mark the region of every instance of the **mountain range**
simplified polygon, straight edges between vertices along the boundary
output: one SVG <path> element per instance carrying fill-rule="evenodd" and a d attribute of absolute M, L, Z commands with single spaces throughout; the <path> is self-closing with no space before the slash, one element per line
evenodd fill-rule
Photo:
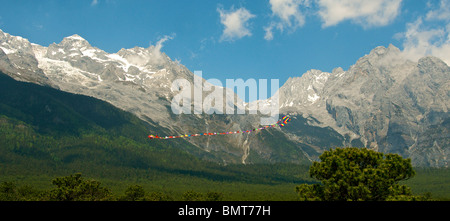
<path fill-rule="evenodd" d="M 306 163 L 316 160 L 324 150 L 341 146 L 367 147 L 384 153 L 396 153 L 412 159 L 413 165 L 427 167 L 448 167 L 450 136 L 450 67 L 437 57 L 424 57 L 415 62 L 404 58 L 401 51 L 393 45 L 377 47 L 361 58 L 347 70 L 337 67 L 330 73 L 317 70 L 310 70 L 298 77 L 289 78 L 278 90 L 279 112 L 290 116 L 292 120 L 286 127 L 255 133 L 224 136 L 186 138 L 187 145 L 180 144 L 180 148 L 201 158 L 225 164 L 236 163 L 248 164 L 277 162 Z M 194 73 L 178 62 L 172 60 L 156 46 L 123 49 L 111 54 L 90 45 L 88 41 L 78 35 L 67 36 L 59 43 L 53 43 L 47 47 L 31 43 L 27 39 L 0 31 L 0 71 L 19 81 L 29 82 L 71 93 L 84 95 L 105 101 L 125 111 L 133 114 L 148 125 L 148 133 L 186 134 L 243 130 L 255 128 L 260 124 L 261 114 L 187 114 L 175 115 L 171 109 L 171 101 L 177 94 L 172 88 L 172 82 L 180 78 L 185 79 L 194 85 Z M 236 109 L 246 109 L 250 106 L 233 93 L 230 98 L 235 102 L 224 102 L 224 106 Z M 274 98 L 254 101 L 263 104 L 271 104 Z M 211 84 L 203 79 L 203 84 Z M 203 92 L 203 97 L 207 96 L 208 92 Z"/>

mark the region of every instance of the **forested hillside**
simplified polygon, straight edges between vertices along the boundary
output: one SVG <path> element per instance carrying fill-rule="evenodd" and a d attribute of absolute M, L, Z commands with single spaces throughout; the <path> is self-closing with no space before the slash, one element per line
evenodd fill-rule
<path fill-rule="evenodd" d="M 87 96 L 71 94 L 50 88 L 16 81 L 0 73 L 0 175 L 3 182 L 16 181 L 20 183 L 29 183 L 38 188 L 50 188 L 52 179 L 59 176 L 66 176 L 80 172 L 85 176 L 103 180 L 114 188 L 121 190 L 134 183 L 140 183 L 149 188 L 163 191 L 182 193 L 191 189 L 216 189 L 218 183 L 244 183 L 257 185 L 282 185 L 289 184 L 289 188 L 284 187 L 282 191 L 289 192 L 290 199 L 295 199 L 294 185 L 305 180 L 311 181 L 307 175 L 307 167 L 293 164 L 263 165 L 246 166 L 242 165 L 233 165 L 225 166 L 201 160 L 189 154 L 185 150 L 193 147 L 182 139 L 167 141 L 156 141 L 146 138 L 149 133 L 162 132 L 129 113 L 122 111 L 107 103 Z M 241 190 L 255 193 L 255 185 L 251 188 Z M 230 186 L 218 188 L 231 193 Z"/>
<path fill-rule="evenodd" d="M 80 172 L 87 179 L 95 179 L 111 190 L 114 199 L 124 199 L 126 192 L 134 189 L 143 190 L 147 193 L 147 200 L 207 200 L 214 194 L 222 200 L 299 200 L 295 191 L 295 186 L 302 183 L 312 183 L 317 181 L 309 177 L 308 165 L 286 164 L 220 165 L 216 163 L 201 160 L 185 151 L 193 147 L 182 139 L 158 141 L 148 139 L 147 134 L 158 132 L 164 133 L 126 112 L 122 111 L 107 103 L 90 97 L 72 94 L 33 84 L 16 81 L 0 73 L 0 180 L 3 200 L 40 200 L 49 198 L 33 198 L 35 193 L 42 193 L 53 189 L 52 180 L 58 177 L 66 177 Z M 424 193 L 429 192 L 437 199 L 448 199 L 448 183 L 445 179 L 448 175 L 448 169 L 419 169 L 416 177 L 407 182 L 415 193 Z M 258 136 L 267 137 L 274 136 L 270 131 L 262 131 Z M 283 151 L 293 147 L 283 147 L 278 154 L 282 156 L 291 153 Z M 11 190 L 15 195 L 4 194 Z M 151 198 L 158 195 L 164 198 Z"/>

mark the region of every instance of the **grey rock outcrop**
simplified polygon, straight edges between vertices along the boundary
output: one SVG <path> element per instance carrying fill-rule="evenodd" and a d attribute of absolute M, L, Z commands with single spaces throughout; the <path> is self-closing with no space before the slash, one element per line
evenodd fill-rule
<path fill-rule="evenodd" d="M 301 77 L 290 79 L 281 89 L 280 98 L 282 105 L 281 112 L 286 113 L 293 112 L 319 120 L 315 124 L 322 127 L 330 127 L 349 138 L 341 145 L 348 146 L 355 140 L 359 140 L 361 144 L 382 152 L 397 153 L 403 156 L 412 158 L 415 165 L 444 167 L 448 165 L 447 157 L 450 153 L 448 146 L 450 134 L 441 134 L 430 140 L 430 131 L 448 131 L 448 126 L 450 101 L 450 68 L 440 59 L 433 57 L 425 57 L 416 62 L 409 61 L 403 57 L 399 49 L 391 45 L 387 48 L 379 46 L 360 59 L 346 71 L 335 69 L 332 74 L 314 70 L 308 72 Z"/>
<path fill-rule="evenodd" d="M 347 70 L 336 68 L 330 73 L 312 69 L 299 77 L 292 77 L 278 90 L 280 113 L 290 115 L 294 120 L 282 130 L 276 129 L 265 132 L 265 137 L 260 133 L 210 137 L 206 136 L 188 140 L 199 148 L 190 151 L 203 158 L 225 163 L 280 162 L 295 162 L 317 160 L 322 151 L 339 146 L 365 146 L 381 152 L 397 153 L 412 159 L 414 165 L 422 166 L 447 167 L 450 154 L 450 113 L 450 67 L 436 57 L 425 57 L 416 62 L 405 59 L 399 49 L 391 45 L 387 47 L 377 47 L 361 58 Z M 228 115 L 188 114 L 174 115 L 171 109 L 171 102 L 177 92 L 172 90 L 172 83 L 177 79 L 185 79 L 194 87 L 194 74 L 178 62 L 172 60 L 157 47 L 122 49 L 116 53 L 111 54 L 90 45 L 88 41 L 78 35 L 67 36 L 59 43 L 54 43 L 46 47 L 31 43 L 26 39 L 4 33 L 0 29 L 0 70 L 19 80 L 55 87 L 68 92 L 88 95 L 108 102 L 141 118 L 156 126 L 165 128 L 175 134 L 187 134 L 243 130 L 259 127 L 260 115 Z M 242 109 L 250 107 L 232 93 L 228 98 L 233 102 L 223 102 L 224 108 Z M 271 98 L 259 102 L 269 105 Z M 202 98 L 210 93 L 203 91 Z M 202 79 L 203 84 L 210 84 Z M 193 100 L 191 106 L 196 106 Z"/>

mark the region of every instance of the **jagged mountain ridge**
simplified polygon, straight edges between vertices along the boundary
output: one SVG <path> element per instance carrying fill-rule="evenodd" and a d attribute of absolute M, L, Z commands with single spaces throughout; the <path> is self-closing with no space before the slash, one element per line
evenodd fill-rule
<path fill-rule="evenodd" d="M 178 115 L 172 114 L 171 101 L 178 92 L 171 90 L 172 82 L 177 79 L 185 79 L 193 84 L 194 74 L 181 64 L 172 60 L 155 46 L 147 48 L 136 47 L 131 49 L 122 49 L 116 53 L 110 54 L 92 46 L 84 39 L 78 35 L 73 35 L 63 39 L 59 44 L 54 43 L 46 47 L 30 43 L 24 38 L 24 44 L 30 45 L 25 52 L 37 60 L 35 69 L 45 74 L 39 81 L 26 78 L 4 69 L 5 73 L 17 80 L 27 81 L 40 84 L 44 83 L 67 92 L 91 96 L 108 102 L 122 109 L 130 112 L 153 125 L 165 128 L 173 134 L 180 134 L 238 130 L 253 128 L 260 124 L 257 116 L 232 115 L 182 114 Z M 227 163 L 246 163 L 250 147 L 256 138 L 245 135 L 234 135 L 227 138 L 202 138 L 188 140 L 199 148 L 200 155 L 215 155 L 217 161 Z M 224 108 L 227 104 L 234 109 L 245 108 L 243 102 L 232 92 L 234 102 L 226 102 L 230 98 L 224 99 Z M 272 150 L 263 143 L 253 149 L 264 148 L 257 153 L 270 161 Z M 0 50 L 3 50 L 3 46 L 10 48 L 18 48 L 21 44 L 10 44 L 16 37 L 0 32 L 10 40 L 1 42 Z M 6 49 L 5 58 L 16 55 L 16 51 Z M 8 61 L 7 64 L 11 66 L 21 66 L 14 62 Z M 203 84 L 210 84 L 202 78 Z M 203 92 L 203 99 L 208 94 Z M 194 101 L 191 106 L 195 106 Z"/>
<path fill-rule="evenodd" d="M 214 138 L 202 138 L 189 140 L 199 147 L 200 151 L 213 152 L 219 161 L 249 163 L 253 162 L 295 160 L 304 159 L 315 160 L 324 150 L 337 146 L 365 146 L 384 152 L 394 152 L 413 159 L 414 165 L 446 167 L 447 163 L 449 136 L 444 133 L 448 131 L 449 83 L 449 67 L 438 58 L 426 57 L 414 62 L 404 59 L 399 49 L 391 45 L 387 48 L 379 46 L 360 59 L 348 71 L 338 67 L 331 73 L 323 72 L 319 70 L 311 70 L 299 77 L 290 78 L 279 90 L 280 114 L 291 114 L 296 121 L 280 133 L 286 138 L 287 146 L 297 146 L 293 153 L 296 157 L 274 157 L 275 150 L 281 145 L 264 143 L 264 137 L 243 135 Z M 173 61 L 156 47 L 123 49 L 116 53 L 110 54 L 92 46 L 82 37 L 75 35 L 65 38 L 58 44 L 54 43 L 48 47 L 32 44 L 20 37 L 11 36 L 0 31 L 0 69 L 17 79 L 51 86 L 65 91 L 92 96 L 109 102 L 144 119 L 149 119 L 157 125 L 166 128 L 176 133 L 193 133 L 205 131 L 218 131 L 239 130 L 256 127 L 259 123 L 259 117 L 255 115 L 174 115 L 170 109 L 170 102 L 175 94 L 171 89 L 172 82 L 178 78 L 184 78 L 193 83 L 193 73 L 179 63 Z M 231 104 L 236 108 L 243 108 L 242 101 L 235 97 L 236 102 Z M 277 130 L 267 136 L 280 135 Z M 26 55 L 21 63 L 20 57 Z M 20 72 L 27 70 L 27 74 Z"/>
<path fill-rule="evenodd" d="M 409 61 L 403 57 L 400 50 L 391 44 L 388 48 L 378 47 L 360 59 L 346 71 L 341 68 L 337 68 L 330 73 L 313 70 L 306 73 L 301 77 L 289 79 L 280 90 L 280 102 L 281 112 L 300 114 L 307 118 L 313 118 L 319 120 L 313 124 L 323 127 L 328 126 L 347 137 L 346 145 L 350 145 L 353 141 L 382 152 L 398 153 L 406 157 L 410 157 L 416 165 L 422 165 L 442 167 L 448 166 L 447 158 L 450 153 L 448 147 L 450 135 L 447 133 L 426 142 L 420 141 L 429 136 L 429 130 L 436 127 L 443 131 L 448 131 L 448 127 L 450 100 L 450 68 L 440 59 L 433 57 L 425 57 L 416 62 Z"/>

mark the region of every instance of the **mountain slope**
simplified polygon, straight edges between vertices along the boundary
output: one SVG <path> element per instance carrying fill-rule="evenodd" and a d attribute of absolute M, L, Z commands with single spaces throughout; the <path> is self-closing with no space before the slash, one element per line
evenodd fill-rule
<path fill-rule="evenodd" d="M 424 57 L 417 62 L 413 62 L 403 58 L 399 49 L 391 45 L 387 48 L 379 46 L 357 61 L 349 70 L 335 69 L 332 74 L 315 70 L 308 72 L 301 77 L 290 79 L 280 90 L 281 113 L 296 113 L 308 118 L 317 119 L 311 123 L 321 127 L 329 127 L 348 138 L 343 145 L 349 145 L 353 142 L 361 143 L 365 146 L 384 152 L 397 153 L 403 156 L 412 158 L 414 165 L 443 167 L 447 167 L 450 150 L 448 146 L 450 138 L 449 133 L 430 136 L 431 131 L 448 131 L 448 126 L 450 102 L 450 68 L 440 59 L 433 57 Z M 420 141 L 432 137 L 432 141 L 424 142 Z"/>
<path fill-rule="evenodd" d="M 151 141 L 147 138 L 148 134 L 166 134 L 171 132 L 161 127 L 155 127 L 151 124 L 138 118 L 132 114 L 119 109 L 109 103 L 87 96 L 69 93 L 48 87 L 34 84 L 16 81 L 0 72 L 0 114 L 28 125 L 34 133 L 47 137 L 55 138 L 63 137 L 64 146 L 71 146 L 72 144 L 65 143 L 68 137 L 75 139 L 87 137 L 95 140 L 97 136 L 107 145 L 122 145 L 124 141 L 127 146 L 142 147 L 148 148 L 151 150 L 164 150 L 158 161 L 165 158 L 174 158 L 170 155 L 179 155 L 185 151 L 196 154 L 199 158 L 210 159 L 215 158 L 211 154 L 199 151 L 197 147 L 182 139 L 172 140 L 167 140 L 163 142 L 159 142 Z M 187 158 L 178 163 L 189 162 L 197 157 L 187 155 Z M 96 141 L 95 147 L 107 148 L 102 146 L 100 141 Z M 72 145 L 76 146 L 79 142 L 84 143 L 83 138 L 77 141 Z M 83 148 L 90 149 L 89 140 L 88 144 L 83 144 Z M 53 145 L 60 145 L 58 142 Z M 66 142 L 71 142 L 71 138 Z"/>
<path fill-rule="evenodd" d="M 49 180 L 55 177 L 81 172 L 85 176 L 108 181 L 109 185 L 125 188 L 129 184 L 144 183 L 146 187 L 154 191 L 160 191 L 173 197 L 180 197 L 182 193 L 191 190 L 204 192 L 209 191 L 216 191 L 226 194 L 229 200 L 258 199 L 295 199 L 295 193 L 291 190 L 295 184 L 311 180 L 306 176 L 307 167 L 294 164 L 246 165 L 233 165 L 225 166 L 199 159 L 191 154 L 185 153 L 191 148 L 197 148 L 182 139 L 160 142 L 154 142 L 146 138 L 147 133 L 163 132 L 129 113 L 121 110 L 106 102 L 87 96 L 73 94 L 35 84 L 16 81 L 0 72 L 0 175 L 2 182 L 14 180 L 33 185 L 45 182 L 50 186 Z M 273 196 L 267 197 L 268 188 L 274 188 L 270 192 Z"/>
<path fill-rule="evenodd" d="M 47 84 L 71 93 L 87 95 L 106 101 L 124 110 L 132 113 L 155 127 L 164 128 L 166 132 L 158 134 L 162 136 L 174 134 L 199 133 L 214 131 L 246 130 L 259 126 L 259 116 L 239 115 L 173 114 L 171 107 L 172 99 L 179 93 L 172 89 L 172 82 L 178 79 L 186 79 L 192 86 L 191 91 L 199 89 L 194 83 L 195 75 L 182 65 L 173 61 L 166 55 L 153 46 L 146 48 L 137 47 L 130 49 L 121 49 L 118 53 L 109 54 L 92 46 L 84 39 L 76 34 L 65 38 L 58 44 L 54 43 L 48 47 L 27 43 L 32 46 L 24 49 L 38 60 L 38 65 L 36 69 L 45 73 Z M 223 163 L 253 163 L 247 160 L 249 154 L 258 154 L 257 159 L 264 159 L 268 162 L 290 162 L 294 158 L 282 159 L 272 155 L 274 149 L 258 141 L 254 135 L 239 134 L 213 140 L 208 138 L 186 139 L 193 147 L 189 151 L 200 157 Z M 242 101 L 232 92 L 230 97 L 224 100 L 224 110 L 227 106 L 236 110 L 245 108 Z M 28 81 L 41 84 L 37 81 L 33 81 L 11 72 L 5 72 L 17 80 Z M 7 58 L 13 56 L 21 56 L 12 50 L 7 50 Z M 296 162 L 302 163 L 308 160 L 303 156 L 299 158 L 294 157 Z M 13 39 L 1 45 L 8 45 L 8 48 L 14 48 L 19 46 L 9 44 Z M 9 60 L 9 66 L 19 66 L 21 65 Z M 199 78 L 203 85 L 211 85 L 203 79 Z M 191 105 L 194 110 L 197 100 L 193 99 Z M 204 98 L 210 93 L 202 91 L 202 97 Z M 283 143 L 293 143 L 287 139 L 284 139 Z M 301 150 L 297 149 L 298 154 L 302 155 Z M 267 136 L 274 136 L 270 132 Z M 15 37 L 8 35 L 11 39 Z"/>
<path fill-rule="evenodd" d="M 241 134 L 215 138 L 205 137 L 185 140 L 189 145 L 188 151 L 199 157 L 223 163 L 292 162 L 302 163 L 314 160 L 325 150 L 339 146 L 364 146 L 383 152 L 397 153 L 413 159 L 413 165 L 425 166 L 448 167 L 450 136 L 440 134 L 448 130 L 450 99 L 450 68 L 438 58 L 425 57 L 416 62 L 405 59 L 398 48 L 391 45 L 387 48 L 380 46 L 361 58 L 347 70 L 338 67 L 331 73 L 311 69 L 300 77 L 292 77 L 278 90 L 280 114 L 289 114 L 294 120 L 284 129 L 261 134 Z M 77 35 L 66 37 L 59 44 L 54 43 L 46 47 L 30 43 L 25 39 L 0 32 L 0 69 L 15 79 L 48 86 L 72 93 L 87 95 L 106 101 L 121 109 L 132 113 L 152 126 L 166 132 L 158 135 L 186 134 L 243 130 L 259 127 L 261 115 L 174 114 L 171 108 L 172 99 L 179 93 L 172 88 L 172 83 L 178 79 L 185 79 L 192 86 L 191 95 L 199 88 L 195 88 L 195 75 L 184 66 L 172 60 L 157 47 L 122 49 L 116 53 L 110 54 L 90 45 L 88 41 Z M 224 106 L 236 110 L 250 107 L 231 92 L 232 102 L 224 102 Z M 259 102 L 265 105 L 271 104 L 271 98 Z M 190 103 L 193 111 L 197 103 L 194 98 Z M 202 91 L 203 99 L 211 93 Z M 209 83 L 200 78 L 204 85 Z"/>

